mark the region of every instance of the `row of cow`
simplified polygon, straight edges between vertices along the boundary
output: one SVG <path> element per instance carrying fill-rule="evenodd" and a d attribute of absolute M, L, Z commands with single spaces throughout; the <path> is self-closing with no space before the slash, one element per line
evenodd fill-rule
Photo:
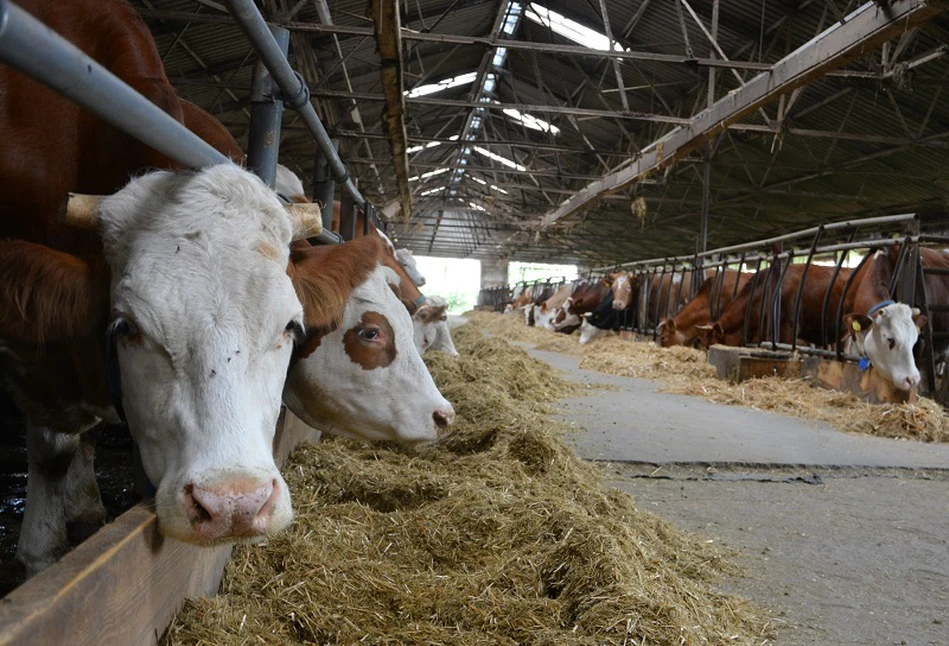
<path fill-rule="evenodd" d="M 752 271 L 716 268 L 698 272 L 651 274 L 616 272 L 599 279 L 552 285 L 543 283 L 517 286 L 505 311 L 523 313 L 526 323 L 568 334 L 579 328 L 581 345 L 635 321 L 638 327 L 654 331 L 658 343 L 664 347 L 683 345 L 707 349 L 712 345 L 757 345 L 766 341 L 815 347 L 836 347 L 838 340 L 846 353 L 861 357 L 861 368 L 873 366 L 877 373 L 903 391 L 917 387 L 921 379 L 913 352 L 923 327 L 929 324 L 937 355 L 945 350 L 943 338 L 949 337 L 949 314 L 935 306 L 929 318 L 909 304 L 898 303 L 890 287 L 901 260 L 900 245 L 890 245 L 884 250 L 873 250 L 855 269 L 803 263 Z M 949 279 L 937 270 L 949 269 L 949 253 L 919 246 L 922 267 L 936 269 L 924 277 L 928 304 L 949 304 Z M 693 276 L 699 279 L 693 296 Z M 775 321 L 775 304 L 780 311 Z"/>
<path fill-rule="evenodd" d="M 126 420 L 153 487 L 160 529 L 169 536 L 202 546 L 263 536 L 284 529 L 292 517 L 289 493 L 272 457 L 275 426 L 282 403 L 313 428 L 356 438 L 412 443 L 436 440 L 447 432 L 455 413 L 433 381 L 419 354 L 432 347 L 454 353 L 443 303 L 424 297 L 411 255 L 399 254 L 379 230 L 337 246 L 313 246 L 305 238 L 319 220 L 319 208 L 305 200 L 300 180 L 283 168 L 275 192 L 243 168 L 244 152 L 217 119 L 179 97 L 168 80 L 152 35 L 127 0 L 24 0 L 20 6 L 73 43 L 234 162 L 192 173 L 41 85 L 5 67 L 0 67 L 0 182 L 0 380 L 27 419 L 28 493 L 17 556 L 31 575 L 50 565 L 67 547 L 70 527 L 105 522 L 91 455 L 80 435 L 100 422 Z M 108 197 L 73 196 L 62 214 L 59 209 L 72 192 Z"/>

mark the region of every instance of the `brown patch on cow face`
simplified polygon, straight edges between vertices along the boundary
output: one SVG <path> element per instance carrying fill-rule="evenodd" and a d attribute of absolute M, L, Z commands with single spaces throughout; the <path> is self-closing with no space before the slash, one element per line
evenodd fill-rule
<path fill-rule="evenodd" d="M 363 314 L 359 323 L 344 334 L 344 344 L 345 350 L 350 359 L 361 366 L 365 370 L 388 367 L 394 360 L 397 353 L 395 345 L 394 332 L 388 320 L 381 313 L 369 311 Z"/>

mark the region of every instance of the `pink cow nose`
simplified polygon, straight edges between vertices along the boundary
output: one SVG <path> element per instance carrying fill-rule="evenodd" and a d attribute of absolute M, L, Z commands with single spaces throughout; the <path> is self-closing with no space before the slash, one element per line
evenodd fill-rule
<path fill-rule="evenodd" d="M 185 486 L 183 503 L 196 538 L 209 541 L 258 536 L 266 533 L 273 508 L 280 495 L 279 485 L 276 480 L 265 482 L 247 478 L 238 478 L 219 482 L 207 487 L 190 484 Z"/>
<path fill-rule="evenodd" d="M 448 434 L 448 429 L 455 419 L 455 412 L 451 407 L 446 410 L 436 411 L 433 414 L 433 418 L 436 428 L 436 434 L 440 439 Z"/>
<path fill-rule="evenodd" d="M 905 382 L 907 386 L 907 390 L 911 389 L 919 384 L 921 379 L 919 373 L 914 375 L 910 375 L 905 378 Z"/>
<path fill-rule="evenodd" d="M 624 309 L 624 304 L 620 301 L 614 300 L 612 306 L 614 310 L 620 310 Z"/>

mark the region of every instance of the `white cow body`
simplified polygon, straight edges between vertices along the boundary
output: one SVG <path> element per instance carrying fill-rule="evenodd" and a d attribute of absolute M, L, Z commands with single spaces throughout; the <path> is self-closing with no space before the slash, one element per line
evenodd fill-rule
<path fill-rule="evenodd" d="M 370 274 L 367 280 L 354 289 L 346 304 L 340 325 L 322 338 L 314 351 L 291 366 L 284 394 L 285 404 L 307 424 L 330 433 L 367 440 L 389 440 L 411 443 L 437 440 L 453 419 L 454 411 L 437 389 L 415 346 L 413 322 L 405 307 L 388 285 L 399 281 L 390 268 L 379 265 Z"/>
<path fill-rule="evenodd" d="M 302 307 L 285 272 L 292 226 L 276 195 L 253 175 L 229 163 L 197 173 L 156 172 L 139 177 L 99 206 L 103 241 L 112 274 L 112 321 L 122 385 L 122 402 L 148 478 L 157 487 L 156 508 L 163 533 L 188 542 L 207 544 L 276 532 L 292 520 L 289 492 L 272 458 L 272 443 L 295 332 L 302 327 Z"/>

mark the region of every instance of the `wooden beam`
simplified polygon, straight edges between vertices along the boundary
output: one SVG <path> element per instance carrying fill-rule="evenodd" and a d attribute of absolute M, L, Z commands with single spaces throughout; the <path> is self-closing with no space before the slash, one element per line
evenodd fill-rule
<path fill-rule="evenodd" d="M 948 0 L 894 0 L 889 4 L 891 16 L 887 17 L 876 3 L 868 2 L 852 13 L 843 24 L 837 23 L 774 65 L 771 69 L 750 79 L 746 85 L 731 92 L 691 119 L 689 124 L 674 129 L 642 150 L 635 162 L 623 169 L 592 182 L 570 199 L 544 216 L 539 223 L 542 229 L 593 204 L 603 196 L 628 186 L 651 172 L 670 165 L 705 144 L 709 139 L 739 120 L 785 93 L 792 91 L 863 55 L 890 38 L 943 12 L 949 5 Z"/>
<path fill-rule="evenodd" d="M 403 88 L 402 46 L 398 0 L 372 0 L 372 14 L 374 18 L 375 35 L 381 61 L 380 70 L 386 105 L 382 117 L 383 130 L 386 135 L 390 145 L 393 167 L 395 171 L 402 215 L 407 222 L 412 216 L 411 193 L 408 182 L 409 166 L 407 151 L 407 135 L 404 116 L 405 112 L 405 103 Z"/>
<path fill-rule="evenodd" d="M 187 598 L 212 595 L 217 592 L 225 565 L 231 553 L 231 546 L 199 547 L 164 537 L 159 531 L 157 517 L 149 504 L 141 502 L 104 527 L 57 562 L 8 594 L 0 605 L 0 646 L 29 646 L 37 644 L 68 644 L 72 646 L 94 646 L 112 644 L 151 646 L 164 631 Z M 274 443 L 274 455 L 278 466 L 282 466 L 291 449 L 314 432 L 286 410 L 278 420 Z"/>

